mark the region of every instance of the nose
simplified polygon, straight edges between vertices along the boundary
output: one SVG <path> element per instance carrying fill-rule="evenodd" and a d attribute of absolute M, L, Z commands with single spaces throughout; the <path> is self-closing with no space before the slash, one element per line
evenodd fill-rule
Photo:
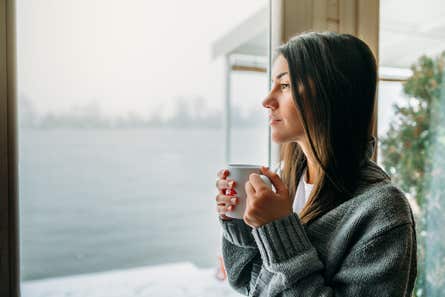
<path fill-rule="evenodd" d="M 274 110 L 278 108 L 278 102 L 276 98 L 274 97 L 272 92 L 270 93 L 269 93 L 267 97 L 264 99 L 262 103 L 263 107 L 267 108 L 271 108 L 269 109 Z"/>

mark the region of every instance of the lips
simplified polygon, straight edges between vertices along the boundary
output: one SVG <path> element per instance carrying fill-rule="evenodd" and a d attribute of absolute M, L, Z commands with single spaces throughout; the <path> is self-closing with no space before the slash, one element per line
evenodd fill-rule
<path fill-rule="evenodd" d="M 274 121 L 280 121 L 282 120 L 278 118 L 273 116 L 269 115 L 269 120 Z"/>
<path fill-rule="evenodd" d="M 274 116 L 270 115 L 269 116 L 269 120 L 270 120 L 269 124 L 272 125 L 277 123 L 281 121 L 282 120 Z"/>
<path fill-rule="evenodd" d="M 280 120 L 275 120 L 271 119 L 269 123 L 270 125 L 274 125 L 279 123 L 282 121 Z"/>

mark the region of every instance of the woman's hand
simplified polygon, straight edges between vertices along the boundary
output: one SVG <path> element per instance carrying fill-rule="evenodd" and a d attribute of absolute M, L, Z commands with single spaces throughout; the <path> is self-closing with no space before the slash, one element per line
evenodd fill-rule
<path fill-rule="evenodd" d="M 287 216 L 293 213 L 292 205 L 293 201 L 289 197 L 287 186 L 282 181 L 278 175 L 270 170 L 266 167 L 262 167 L 261 172 L 269 178 L 276 189 L 276 193 L 271 190 L 262 180 L 259 175 L 254 173 L 249 176 L 249 180 L 245 185 L 245 190 L 247 195 L 246 208 L 243 219 L 245 223 L 253 228 L 257 228 L 273 221 Z"/>
<path fill-rule="evenodd" d="M 231 190 L 235 187 L 235 181 L 226 178 L 230 173 L 227 169 L 223 169 L 218 172 L 217 177 L 216 186 L 218 190 L 218 193 L 216 197 L 217 207 L 217 211 L 221 219 L 226 220 L 231 220 L 231 218 L 226 216 L 225 213 L 234 209 L 236 204 L 238 204 L 239 200 L 236 196 L 231 194 Z M 226 195 L 226 190 L 229 190 L 229 195 Z"/>

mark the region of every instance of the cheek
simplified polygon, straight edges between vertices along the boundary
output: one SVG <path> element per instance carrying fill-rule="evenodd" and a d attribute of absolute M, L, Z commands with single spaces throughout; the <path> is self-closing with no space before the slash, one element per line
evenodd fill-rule
<path fill-rule="evenodd" d="M 300 137 L 304 134 L 303 127 L 299 118 L 297 110 L 291 97 L 285 99 L 288 99 L 284 101 L 280 107 L 282 110 L 281 114 L 283 122 L 277 125 L 272 127 L 272 138 L 274 142 L 281 143 L 285 143 L 290 141 L 294 141 Z"/>
<path fill-rule="evenodd" d="M 295 129 L 300 130 L 302 127 L 301 121 L 300 120 L 297 113 L 293 113 L 289 115 L 289 125 Z"/>
<path fill-rule="evenodd" d="M 301 123 L 297 110 L 293 102 L 290 102 L 286 107 L 286 116 L 287 124 L 293 127 L 297 128 L 302 126 Z"/>
<path fill-rule="evenodd" d="M 286 120 L 284 124 L 285 129 L 288 135 L 294 139 L 300 137 L 304 134 L 304 131 L 302 123 L 296 110 L 295 109 L 293 110 L 289 110 L 291 111 L 286 114 Z"/>

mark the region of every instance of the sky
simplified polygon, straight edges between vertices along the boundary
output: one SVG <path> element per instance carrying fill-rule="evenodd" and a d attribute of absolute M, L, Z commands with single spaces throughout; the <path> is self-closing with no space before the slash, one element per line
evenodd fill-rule
<path fill-rule="evenodd" d="M 187 1 L 179 0 L 160 1 L 144 0 L 17 0 L 18 94 L 32 101 L 35 110 L 40 113 L 76 110 L 87 105 L 97 105 L 105 115 L 122 115 L 132 111 L 142 114 L 158 113 L 167 118 L 174 110 L 175 98 L 203 97 L 209 109 L 222 110 L 224 99 L 224 64 L 222 58 L 211 59 L 211 44 L 242 21 L 266 5 L 266 0 L 226 0 L 222 1 L 196 0 Z M 234 104 L 243 109 L 259 106 L 267 88 L 265 75 L 255 75 L 237 74 L 236 83 L 233 84 Z"/>
<path fill-rule="evenodd" d="M 200 97 L 204 99 L 204 106 L 196 106 L 201 110 L 223 111 L 225 83 L 223 58 L 211 59 L 211 44 L 251 15 L 266 6 L 266 0 L 188 0 L 157 1 L 153 0 L 17 0 L 18 94 L 32 101 L 35 111 L 41 114 L 49 112 L 82 112 L 85 108 L 100 109 L 104 115 L 125 115 L 131 112 L 146 115 L 157 114 L 164 118 L 170 117 L 176 110 L 175 102 L 178 98 L 187 99 Z M 402 28 L 413 28 L 422 31 L 438 27 L 436 23 L 419 27 L 426 22 L 424 18 L 414 20 L 406 15 L 400 16 L 392 14 L 400 0 L 392 0 L 383 4 L 381 13 L 380 56 L 381 63 L 395 59 L 394 54 L 401 57 L 398 50 L 390 49 L 411 48 L 410 63 L 423 52 L 422 41 L 407 47 L 403 42 L 410 41 L 405 32 L 398 32 L 395 24 L 403 24 Z M 232 95 L 233 105 L 244 113 L 248 110 L 263 110 L 260 103 L 267 93 L 267 77 L 263 74 L 235 73 L 232 82 Z M 402 99 L 399 86 L 387 85 L 381 86 L 379 104 L 381 111 L 379 131 L 384 134 L 392 115 L 392 104 Z M 410 15 L 414 15 L 418 5 L 411 1 Z M 444 48 L 438 45 L 432 47 L 436 50 Z M 399 38 L 394 38 L 395 31 Z"/>

